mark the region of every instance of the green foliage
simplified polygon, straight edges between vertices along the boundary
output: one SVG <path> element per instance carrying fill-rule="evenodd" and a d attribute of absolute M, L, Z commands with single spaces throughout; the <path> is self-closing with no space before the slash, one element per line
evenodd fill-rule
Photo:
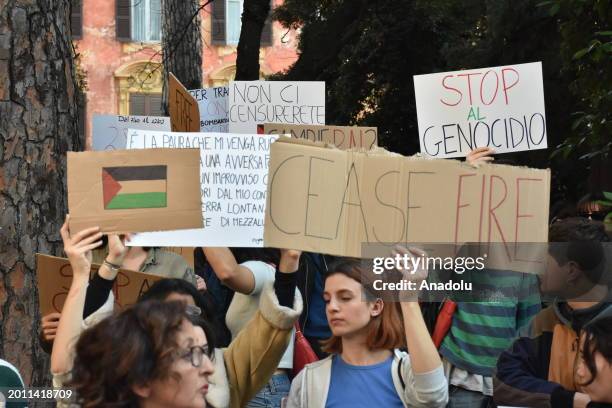
<path fill-rule="evenodd" d="M 557 18 L 561 40 L 562 69 L 573 78 L 570 88 L 575 102 L 572 116 L 571 135 L 564 139 L 553 154 L 567 158 L 575 154 L 581 159 L 592 159 L 598 156 L 608 156 L 612 150 L 612 30 L 612 8 L 609 0 L 550 0 L 540 3 L 541 7 L 548 8 L 550 14 Z"/>

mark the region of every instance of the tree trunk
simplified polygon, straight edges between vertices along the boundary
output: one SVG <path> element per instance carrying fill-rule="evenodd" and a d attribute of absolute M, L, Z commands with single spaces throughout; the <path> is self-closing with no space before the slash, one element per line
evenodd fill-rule
<path fill-rule="evenodd" d="M 241 31 L 237 50 L 236 71 L 236 80 L 258 80 L 260 71 L 259 58 L 259 52 L 260 48 L 262 31 L 267 17 L 270 11 L 270 0 L 245 0 L 243 9 Z"/>
<path fill-rule="evenodd" d="M 28 386 L 49 385 L 49 358 L 38 345 L 39 313 L 35 256 L 37 252 L 60 255 L 62 246 L 59 231 L 67 209 L 66 178 L 66 151 L 80 150 L 83 144 L 78 135 L 77 87 L 70 33 L 70 0 L 2 0 L 0 10 L 0 288 L 0 355 L 17 366 Z"/>
<path fill-rule="evenodd" d="M 162 39 L 164 74 L 163 79 L 163 95 L 162 104 L 164 111 L 168 113 L 167 103 L 168 99 L 167 91 L 168 81 L 168 72 L 172 72 L 187 89 L 197 89 L 202 88 L 202 43 L 200 29 L 200 21 L 199 12 L 201 8 L 197 0 L 162 0 Z"/>

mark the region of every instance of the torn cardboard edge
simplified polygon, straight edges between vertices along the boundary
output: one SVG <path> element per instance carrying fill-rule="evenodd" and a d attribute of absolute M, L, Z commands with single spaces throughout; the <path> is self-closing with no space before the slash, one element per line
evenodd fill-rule
<path fill-rule="evenodd" d="M 284 247 L 343 256 L 361 257 L 361 243 L 382 242 L 412 243 L 417 242 L 513 242 L 547 242 L 550 170 L 532 169 L 514 166 L 489 164 L 476 169 L 466 163 L 455 160 L 438 160 L 403 156 L 381 148 L 369 151 L 341 150 L 327 144 L 282 136 L 272 145 L 268 181 L 266 218 L 265 227 L 265 246 Z"/>

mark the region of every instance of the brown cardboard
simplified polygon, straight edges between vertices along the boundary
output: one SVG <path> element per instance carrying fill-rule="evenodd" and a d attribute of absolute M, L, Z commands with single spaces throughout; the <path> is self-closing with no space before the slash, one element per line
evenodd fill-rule
<path fill-rule="evenodd" d="M 103 232 L 114 233 L 139 232 L 199 228 L 203 226 L 202 220 L 200 180 L 200 149 L 138 149 L 97 152 L 68 152 L 68 202 L 70 217 L 70 228 L 72 233 L 94 226 L 100 226 Z M 105 208 L 105 185 L 103 185 L 104 169 L 116 167 L 141 168 L 145 166 L 165 166 L 165 179 L 166 202 L 164 207 L 152 208 L 110 209 Z M 124 192 L 128 190 L 123 183 Z"/>
<path fill-rule="evenodd" d="M 333 145 L 344 150 L 352 148 L 359 148 L 370 149 L 378 145 L 378 133 L 376 127 L 340 126 L 300 125 L 294 125 L 266 123 L 260 126 L 264 134 L 287 134 L 294 138 L 306 139 L 315 142 L 321 142 Z"/>
<path fill-rule="evenodd" d="M 168 85 L 168 108 L 171 120 L 171 127 L 173 132 L 200 132 L 200 118 L 198 102 L 196 100 L 173 74 L 169 72 Z"/>
<path fill-rule="evenodd" d="M 547 242 L 550 183 L 550 171 L 500 165 L 485 165 L 475 169 L 463 162 L 452 160 L 436 160 L 407 157 L 377 149 L 368 152 L 344 151 L 301 140 L 296 140 L 281 136 L 271 147 L 268 182 L 264 243 L 266 247 L 290 248 L 336 255 L 361 257 L 361 243 L 390 243 Z"/>
<path fill-rule="evenodd" d="M 61 312 L 71 284 L 73 273 L 68 259 L 41 254 L 37 254 L 37 273 L 40 310 L 42 316 L 52 312 Z M 150 286 L 163 277 L 121 269 L 118 273 L 113 289 L 115 300 L 115 307 L 121 309 L 136 303 L 141 294 L 147 291 Z M 92 264 L 90 279 L 101 265 Z"/>

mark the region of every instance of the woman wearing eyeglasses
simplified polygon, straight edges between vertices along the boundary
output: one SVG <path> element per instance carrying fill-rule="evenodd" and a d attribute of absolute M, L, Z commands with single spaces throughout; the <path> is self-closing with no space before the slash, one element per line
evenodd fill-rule
<path fill-rule="evenodd" d="M 209 377 L 215 370 L 210 358 L 212 348 L 201 322 L 195 322 L 187 312 L 185 303 L 178 301 L 167 302 L 147 301 L 135 305 L 119 314 L 107 318 L 82 333 L 75 347 L 75 357 L 71 380 L 67 385 L 75 390 L 77 403 L 84 407 L 103 407 L 112 406 L 135 407 L 170 407 L 199 408 L 206 407 L 206 397 L 209 387 Z"/>
<path fill-rule="evenodd" d="M 259 310 L 248 324 L 243 333 L 233 340 L 228 348 L 214 351 L 217 373 L 210 379 L 221 398 L 214 399 L 215 408 L 228 407 L 242 407 L 265 384 L 274 371 L 287 345 L 293 325 L 301 313 L 301 299 L 295 288 L 295 279 L 279 279 L 277 283 L 264 288 Z M 64 250 L 70 261 L 73 271 L 73 280 L 63 308 L 51 358 L 51 370 L 54 375 L 54 386 L 60 386 L 69 383 L 72 377 L 76 381 L 81 381 L 75 376 L 76 362 L 73 366 L 73 346 L 84 327 L 90 327 L 112 312 L 113 306 L 112 292 L 102 307 L 84 321 L 83 311 L 88 290 L 89 273 L 91 266 L 91 250 L 100 245 L 101 233 L 97 227 L 87 229 L 71 236 L 66 222 L 61 231 L 64 244 Z M 116 370 L 113 360 L 105 360 L 94 353 L 89 356 L 107 370 Z M 298 266 L 290 262 L 282 272 L 279 268 L 278 273 L 292 275 Z M 189 300 L 174 298 L 168 292 L 165 296 L 155 297 L 160 300 L 182 300 L 182 304 L 190 304 Z M 102 265 L 98 271 L 99 275 L 113 276 L 107 265 Z M 124 380 L 144 381 L 145 377 L 128 377 Z M 184 405 L 163 404 L 158 406 L 179 407 Z M 213 349 L 211 340 L 215 333 L 210 333 L 207 338 Z M 118 406 L 131 406 L 123 404 L 125 400 L 117 400 Z M 117 333 L 116 337 L 119 341 L 122 337 Z M 207 322 L 195 321 L 200 325 Z"/>

